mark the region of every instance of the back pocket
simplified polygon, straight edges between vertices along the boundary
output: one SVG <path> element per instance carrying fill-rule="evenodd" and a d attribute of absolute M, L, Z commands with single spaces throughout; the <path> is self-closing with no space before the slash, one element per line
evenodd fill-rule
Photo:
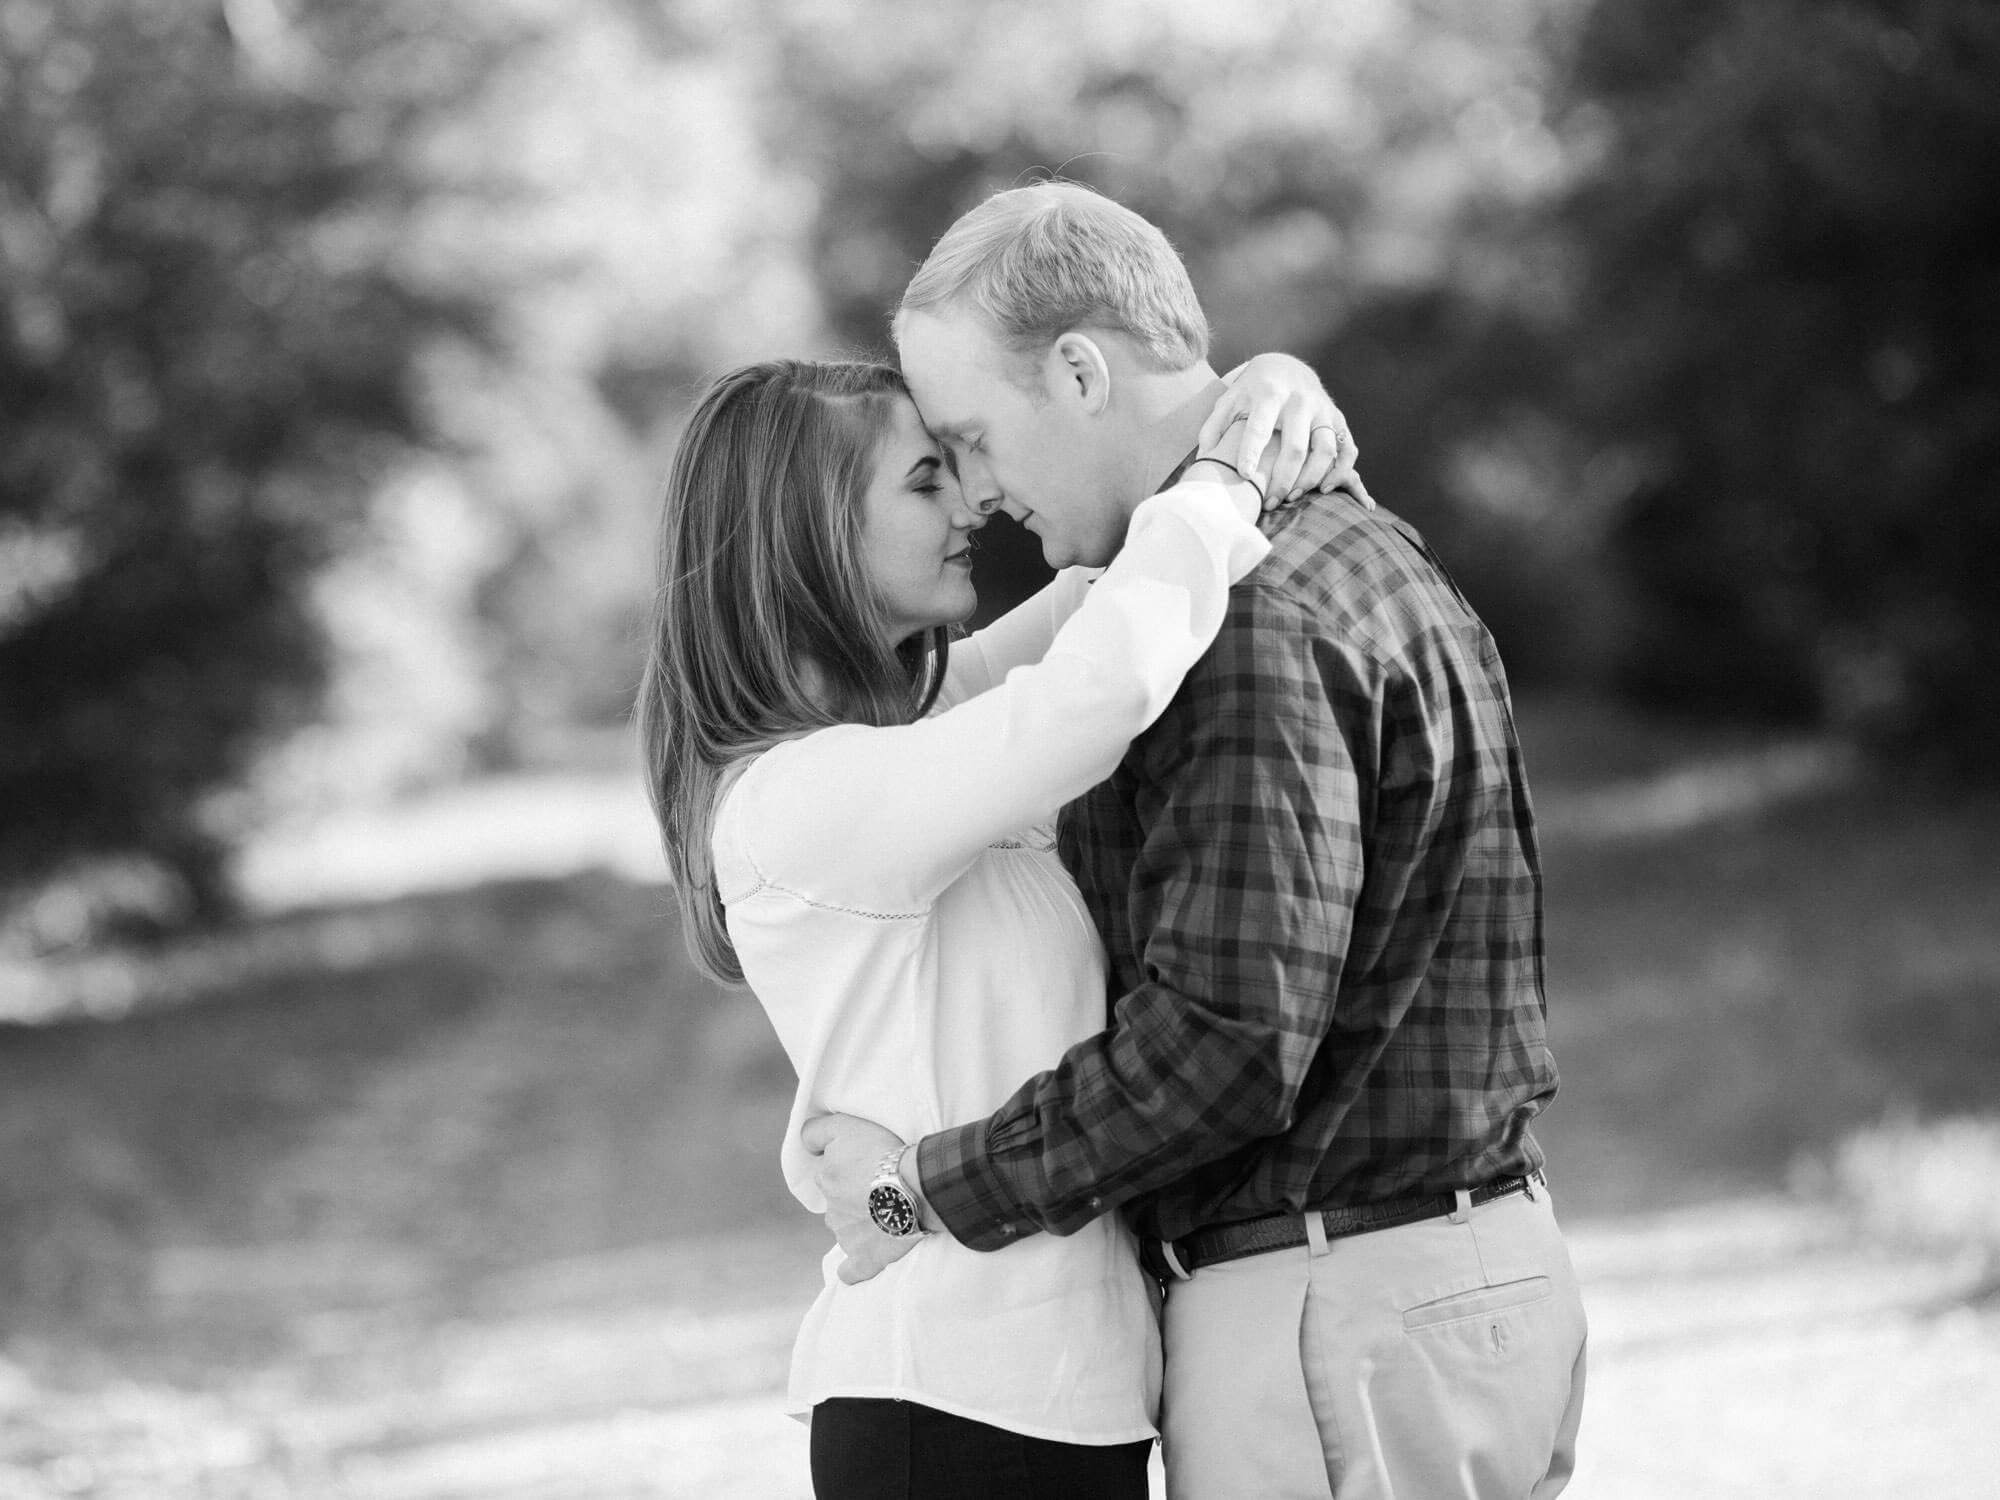
<path fill-rule="evenodd" d="M 1403 1314 L 1405 1331 L 1415 1331 L 1528 1305 L 1548 1299 L 1552 1293 L 1548 1276 L 1537 1276 L 1476 1289 L 1413 1307 Z"/>

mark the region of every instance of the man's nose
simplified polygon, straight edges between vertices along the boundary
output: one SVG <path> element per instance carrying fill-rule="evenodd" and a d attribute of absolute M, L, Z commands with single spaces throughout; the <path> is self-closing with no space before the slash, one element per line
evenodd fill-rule
<path fill-rule="evenodd" d="M 989 516 L 1004 500 L 1004 494 L 983 454 L 977 451 L 967 451 L 960 456 L 958 464 L 958 479 L 966 499 L 980 514 Z"/>
<path fill-rule="evenodd" d="M 972 494 L 961 491 L 960 503 L 953 513 L 952 524 L 956 529 L 975 530 L 982 528 L 991 517 L 997 496 L 992 500 L 983 501 L 976 499 Z"/>
<path fill-rule="evenodd" d="M 975 474 L 968 474 L 965 478 L 962 492 L 967 506 L 982 525 L 1004 502 L 1003 490 L 982 472 Z"/>

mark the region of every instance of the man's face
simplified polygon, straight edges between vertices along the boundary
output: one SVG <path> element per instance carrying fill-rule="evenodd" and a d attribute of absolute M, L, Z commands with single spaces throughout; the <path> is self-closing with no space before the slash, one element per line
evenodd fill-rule
<path fill-rule="evenodd" d="M 928 428 L 954 456 L 968 503 L 976 506 L 995 501 L 1040 540 L 1045 559 L 1054 567 L 1107 564 L 1121 544 L 1128 519 L 1098 477 L 1097 446 L 1103 436 L 1047 367 L 1024 367 L 1024 357 L 1002 346 L 975 315 L 944 308 L 937 313 L 910 312 L 900 321 L 899 344 L 903 372 Z"/>

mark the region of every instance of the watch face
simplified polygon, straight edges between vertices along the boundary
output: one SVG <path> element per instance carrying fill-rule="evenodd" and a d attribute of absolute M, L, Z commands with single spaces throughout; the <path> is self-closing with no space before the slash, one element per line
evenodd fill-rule
<path fill-rule="evenodd" d="M 917 1232 L 918 1226 L 915 1206 L 909 1195 L 892 1185 L 883 1184 L 875 1187 L 869 1192 L 868 1203 L 871 1218 L 884 1233 L 894 1237 L 907 1237 Z"/>

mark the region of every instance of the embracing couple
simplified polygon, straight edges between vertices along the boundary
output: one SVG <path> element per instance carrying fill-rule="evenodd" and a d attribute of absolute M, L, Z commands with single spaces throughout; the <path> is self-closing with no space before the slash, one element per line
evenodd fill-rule
<path fill-rule="evenodd" d="M 1557 1089 L 1545 1035 L 1537 839 L 1505 679 L 1491 638 L 1422 538 L 1366 497 L 1342 420 L 1306 366 L 1268 355 L 1224 379 L 1207 365 L 1208 328 L 1181 261 L 1154 225 L 1086 188 L 1049 182 L 997 194 L 952 226 L 911 281 L 893 322 L 901 367 L 773 361 L 720 378 L 694 411 L 667 485 L 651 656 L 639 705 L 650 782 L 690 946 L 709 972 L 755 990 L 800 1078 L 781 1158 L 790 1187 L 839 1237 L 793 1355 L 792 1409 L 810 1417 L 813 1482 L 819 1497 L 1143 1497 L 1156 1433 L 1172 1497 L 1544 1497 L 1569 1478 L 1584 1384 L 1585 1319 L 1530 1124 Z M 975 634 L 968 549 L 995 508 L 1026 525 L 1060 573 L 1043 592 Z"/>

